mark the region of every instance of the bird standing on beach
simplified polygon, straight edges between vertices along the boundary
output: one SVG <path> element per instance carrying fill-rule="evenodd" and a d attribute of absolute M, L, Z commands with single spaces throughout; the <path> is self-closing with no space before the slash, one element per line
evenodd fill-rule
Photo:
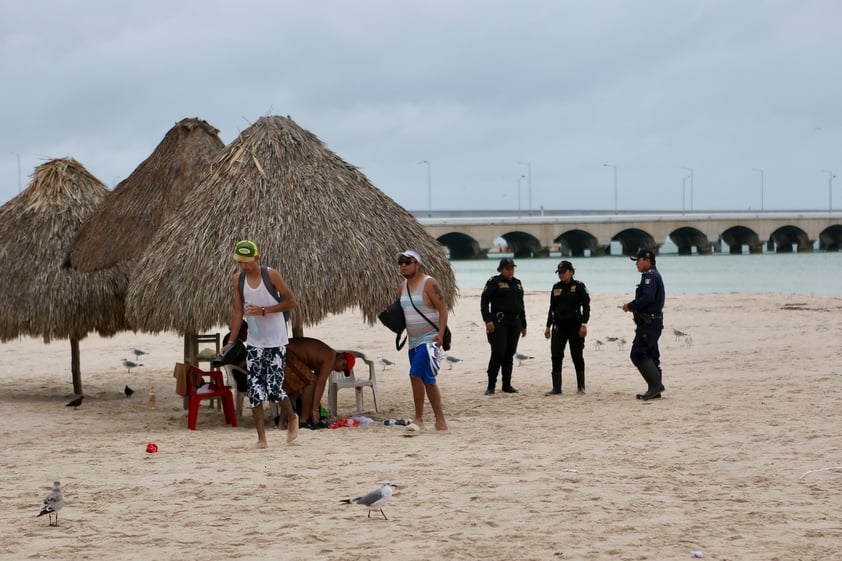
<path fill-rule="evenodd" d="M 386 520 L 388 519 L 382 509 L 382 505 L 385 504 L 392 495 L 394 489 L 397 485 L 392 484 L 388 481 L 384 481 L 379 488 L 371 491 L 362 496 L 350 499 L 344 499 L 339 502 L 350 504 L 360 504 L 368 507 L 368 516 L 369 518 L 373 509 L 378 509 Z"/>
<path fill-rule="evenodd" d="M 143 366 L 143 364 L 137 363 L 130 361 L 123 357 L 122 362 L 123 366 L 127 368 L 127 372 L 131 373 L 131 369 L 136 367 Z"/>
<path fill-rule="evenodd" d="M 82 395 L 72 400 L 65 405 L 68 407 L 72 407 L 76 408 L 80 406 L 84 397 L 84 395 Z"/>
<path fill-rule="evenodd" d="M 683 337 L 686 337 L 687 335 L 688 334 L 675 328 L 672 329 L 676 342 L 679 338 Z"/>
<path fill-rule="evenodd" d="M 58 511 L 62 509 L 64 505 L 64 498 L 59 481 L 54 481 L 52 490 L 45 498 L 38 516 L 41 516 L 47 514 L 49 519 L 49 526 L 58 526 Z M 55 514 L 55 521 L 53 524 L 53 514 Z"/>
<path fill-rule="evenodd" d="M 382 355 L 378 355 L 377 358 L 378 363 L 379 363 L 383 366 L 383 370 L 387 369 L 386 368 L 386 367 L 391 366 L 395 364 L 394 362 L 381 356 Z"/>
<path fill-rule="evenodd" d="M 533 356 L 527 355 L 521 353 L 517 353 L 513 356 L 519 361 L 517 366 L 521 366 L 524 361 L 529 360 L 534 358 Z"/>
<path fill-rule="evenodd" d="M 147 352 L 134 347 L 133 347 L 129 350 L 137 357 L 139 357 L 146 354 L 150 354 Z"/>
<path fill-rule="evenodd" d="M 457 363 L 462 361 L 462 359 L 458 358 L 442 352 L 444 359 L 449 365 L 449 369 L 452 369 L 453 363 Z"/>
<path fill-rule="evenodd" d="M 133 388 L 132 390 L 128 385 L 125 385 L 124 392 L 124 393 L 127 398 L 131 398 L 131 397 L 134 392 Z"/>

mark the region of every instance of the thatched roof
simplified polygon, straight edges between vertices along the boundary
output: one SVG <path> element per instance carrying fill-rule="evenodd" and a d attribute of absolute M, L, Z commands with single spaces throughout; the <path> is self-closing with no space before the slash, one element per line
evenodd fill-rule
<path fill-rule="evenodd" d="M 80 339 L 93 330 L 107 337 L 127 328 L 124 317 L 124 303 L 127 275 L 122 269 L 86 274 L 62 269 L 61 264 L 71 239 L 80 226 L 105 198 L 108 191 L 104 185 L 73 159 L 55 159 L 37 167 L 27 188 L 0 208 L 0 283 L 7 288 L 0 292 L 0 340 L 6 341 L 22 336 L 42 337 L 45 342 L 62 338 Z"/>
<path fill-rule="evenodd" d="M 232 301 L 231 277 L 238 268 L 232 257 L 233 245 L 242 238 L 257 242 L 261 255 L 261 263 L 278 269 L 296 296 L 299 307 L 291 312 L 293 328 L 315 324 L 329 315 L 357 306 L 366 321 L 373 324 L 378 313 L 394 299 L 401 279 L 394 255 L 405 248 L 414 248 L 422 254 L 426 272 L 437 278 L 443 289 L 448 306 L 453 307 L 457 294 L 454 274 L 441 245 L 424 230 L 414 217 L 378 189 L 355 167 L 342 160 L 313 135 L 287 117 L 272 116 L 259 119 L 226 148 L 213 167 L 213 173 L 190 193 L 180 212 L 165 223 L 138 264 L 130 283 L 127 301 L 127 317 L 136 328 L 146 331 L 176 330 L 185 333 L 198 333 L 230 321 Z"/>
<path fill-rule="evenodd" d="M 209 173 L 211 164 L 219 155 L 224 146 L 216 128 L 197 118 L 186 118 L 169 130 L 152 154 L 135 169 L 129 177 L 121 181 L 100 207 L 80 229 L 70 245 L 64 265 L 82 271 L 92 271 L 111 267 L 120 262 L 136 260 L 164 221 L 179 209 L 186 195 Z"/>

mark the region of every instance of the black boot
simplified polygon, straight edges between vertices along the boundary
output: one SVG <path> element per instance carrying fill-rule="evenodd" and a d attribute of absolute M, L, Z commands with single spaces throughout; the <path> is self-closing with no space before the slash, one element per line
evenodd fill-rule
<path fill-rule="evenodd" d="M 561 371 L 556 372 L 551 372 L 552 385 L 552 389 L 545 394 L 548 395 L 557 395 L 562 393 L 561 387 L 562 381 L 562 376 Z"/>
<path fill-rule="evenodd" d="M 503 373 L 502 378 L 502 391 L 505 393 L 518 393 L 518 390 L 511 385 L 511 373 Z"/>
<path fill-rule="evenodd" d="M 578 371 L 577 369 L 576 373 L 577 383 L 577 394 L 585 394 L 585 374 L 584 370 Z"/>
<path fill-rule="evenodd" d="M 496 380 L 497 376 L 495 375 L 493 376 L 489 374 L 488 377 L 488 383 L 486 391 L 485 390 L 485 395 L 494 395 L 495 391 L 496 384 Z"/>
<path fill-rule="evenodd" d="M 642 376 L 647 383 L 648 387 L 647 392 L 643 394 L 637 394 L 636 399 L 647 400 L 660 398 L 662 393 L 665 389 L 661 382 L 661 371 L 655 363 L 651 359 L 647 358 L 642 361 L 637 367 Z"/>

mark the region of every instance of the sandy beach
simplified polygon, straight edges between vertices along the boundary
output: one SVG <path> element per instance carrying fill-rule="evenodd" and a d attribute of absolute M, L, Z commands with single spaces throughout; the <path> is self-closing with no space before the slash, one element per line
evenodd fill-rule
<path fill-rule="evenodd" d="M 71 398 L 69 342 L 30 340 L 3 343 L 0 379 L 0 505 L 1 559 L 126 560 L 234 559 L 355 560 L 687 560 L 695 550 L 714 560 L 814 560 L 838 558 L 842 536 L 842 470 L 824 469 L 842 466 L 842 350 L 842 297 L 766 294 L 668 295 L 661 345 L 665 398 L 643 403 L 633 397 L 646 386 L 628 359 L 634 324 L 618 307 L 630 294 L 595 294 L 587 348 L 587 396 L 576 396 L 572 363 L 566 358 L 562 396 L 549 396 L 549 344 L 543 337 L 549 292 L 528 292 L 529 331 L 518 350 L 535 357 L 514 368 L 513 383 L 521 393 L 484 396 L 488 347 L 479 317 L 479 290 L 463 290 L 450 322 L 455 337 L 451 355 L 463 360 L 440 372 L 439 381 L 451 431 L 436 432 L 427 406 L 427 431 L 409 439 L 403 427 L 383 426 L 382 419 L 412 417 L 406 351 L 395 352 L 393 335 L 380 325 L 366 326 L 355 311 L 332 317 L 305 332 L 337 348 L 356 349 L 397 363 L 376 372 L 382 411 L 375 413 L 370 390 L 365 390 L 365 413 L 375 421 L 367 427 L 301 431 L 297 446 L 287 446 L 284 432 L 271 430 L 268 450 L 255 450 L 256 432 L 248 414 L 236 429 L 225 425 L 221 411 L 203 405 L 196 431 L 190 431 L 171 371 L 182 354 L 182 340 L 175 334 L 124 333 L 112 338 L 87 337 L 80 344 L 85 400 L 79 408 L 64 407 Z M 341 501 L 375 488 L 385 479 L 400 486 L 383 509 L 389 519 Z M 62 482 L 66 501 L 56 528 L 36 516 L 55 479 Z M 339 415 L 357 414 L 352 390 L 339 391 Z M 129 374 L 121 364 L 132 346 L 149 352 Z M 591 340 L 624 336 L 626 348 L 607 342 L 597 349 Z M 150 386 L 156 388 L 157 410 L 146 407 Z M 155 455 L 145 452 L 149 441 L 160 447 Z M 131 399 L 122 394 L 126 383 L 136 391 Z M 690 338 L 674 338 L 673 327 Z"/>

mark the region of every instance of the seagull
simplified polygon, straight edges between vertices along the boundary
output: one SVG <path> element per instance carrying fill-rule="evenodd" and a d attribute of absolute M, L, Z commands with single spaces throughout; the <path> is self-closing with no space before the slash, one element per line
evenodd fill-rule
<path fill-rule="evenodd" d="M 618 338 L 616 337 L 611 336 L 607 336 L 604 338 L 606 342 L 614 342 L 618 341 Z"/>
<path fill-rule="evenodd" d="M 127 398 L 131 398 L 131 397 L 134 392 L 133 388 L 132 390 L 128 385 L 125 385 L 124 392 L 124 393 Z"/>
<path fill-rule="evenodd" d="M 520 353 L 516 353 L 514 357 L 515 358 L 519 361 L 518 366 L 522 365 L 523 361 L 529 360 L 535 358 L 532 356 L 527 355 Z"/>
<path fill-rule="evenodd" d="M 383 370 L 384 370 L 389 366 L 391 366 L 395 364 L 394 362 L 381 356 L 382 355 L 378 355 L 377 358 L 378 363 L 379 363 L 383 366 Z"/>
<path fill-rule="evenodd" d="M 677 329 L 673 328 L 672 330 L 676 340 L 677 340 L 682 337 L 686 337 L 687 335 L 688 334 Z"/>
<path fill-rule="evenodd" d="M 624 347 L 626 343 L 626 341 L 625 339 L 621 337 L 622 338 L 617 339 L 618 350 L 623 350 Z"/>
<path fill-rule="evenodd" d="M 693 342 L 692 337 L 688 336 L 687 335 L 684 342 L 686 347 L 689 348 L 691 347 Z"/>
<path fill-rule="evenodd" d="M 471 320 L 470 322 L 470 326 L 471 330 L 475 330 L 473 329 L 478 328 L 481 326 L 475 321 Z"/>
<path fill-rule="evenodd" d="M 64 498 L 59 481 L 54 481 L 52 490 L 45 498 L 38 516 L 48 514 L 49 526 L 58 526 L 58 511 L 62 509 L 64 505 Z M 53 514 L 55 514 L 55 521 L 53 524 Z"/>
<path fill-rule="evenodd" d="M 594 347 L 595 350 L 599 350 L 602 347 L 603 343 L 600 339 L 594 339 L 592 340 Z"/>
<path fill-rule="evenodd" d="M 123 366 L 126 367 L 128 372 L 130 373 L 132 368 L 143 366 L 143 364 L 133 362 L 123 358 L 122 361 Z"/>
<path fill-rule="evenodd" d="M 385 504 L 392 495 L 394 489 L 397 485 L 392 484 L 388 481 L 384 481 L 379 488 L 371 491 L 362 496 L 350 499 L 344 499 L 339 502 L 350 504 L 361 504 L 368 507 L 368 516 L 370 519 L 371 511 L 375 509 L 379 509 L 384 518 L 388 520 L 382 509 L 382 505 Z"/>
<path fill-rule="evenodd" d="M 150 354 L 147 352 L 134 347 L 133 347 L 129 350 L 137 357 L 139 357 L 146 354 Z"/>
<path fill-rule="evenodd" d="M 441 353 L 444 354 L 444 358 L 449 364 L 449 369 L 452 369 L 452 365 L 455 363 L 461 362 L 463 360 L 462 359 L 448 355 L 450 354 Z"/>
<path fill-rule="evenodd" d="M 82 395 L 75 399 L 74 399 L 66 404 L 67 407 L 72 407 L 76 408 L 81 405 L 84 395 Z"/>

